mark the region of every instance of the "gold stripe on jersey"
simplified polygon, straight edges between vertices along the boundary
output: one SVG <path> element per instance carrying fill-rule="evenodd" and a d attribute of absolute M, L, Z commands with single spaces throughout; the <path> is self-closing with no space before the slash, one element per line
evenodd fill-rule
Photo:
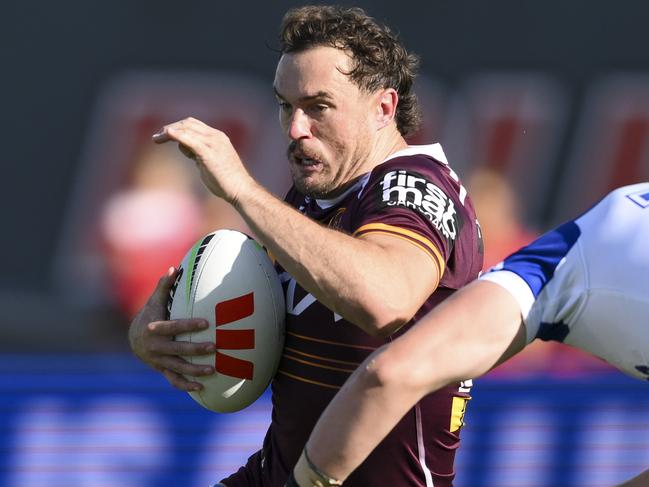
<path fill-rule="evenodd" d="M 341 386 L 337 386 L 309 379 L 304 378 L 287 372 L 280 369 L 277 373 L 282 374 L 299 381 L 309 383 L 311 384 L 329 388 L 339 390 Z"/>
<path fill-rule="evenodd" d="M 372 351 L 376 350 L 378 347 L 365 346 L 361 345 L 355 345 L 341 342 L 333 341 L 326 340 L 302 335 L 292 332 L 286 332 L 286 334 L 298 338 L 309 341 L 345 347 Z"/>
<path fill-rule="evenodd" d="M 455 396 L 453 397 L 451 414 L 449 431 L 452 433 L 458 430 L 464 426 L 464 417 L 468 401 L 472 398 L 468 397 L 461 397 Z"/>
<path fill-rule="evenodd" d="M 330 362 L 357 367 L 362 363 L 360 362 L 355 362 L 329 358 L 317 355 L 311 354 L 289 347 L 285 347 L 284 350 L 300 355 L 319 360 Z"/>
<path fill-rule="evenodd" d="M 298 358 L 294 356 L 289 355 L 285 353 L 283 356 L 285 358 L 291 360 L 313 367 L 321 368 L 331 370 L 342 372 L 349 374 L 353 373 L 355 369 L 349 369 L 338 367 L 324 365 L 309 361 Z"/>
<path fill-rule="evenodd" d="M 403 238 L 405 235 L 405 240 L 418 247 L 431 256 L 438 270 L 440 281 L 445 269 L 445 261 L 441 253 L 433 243 L 428 239 L 412 231 L 396 226 L 379 223 L 372 223 L 361 226 L 353 233 L 353 237 L 362 234 L 375 233 L 379 233 Z"/>

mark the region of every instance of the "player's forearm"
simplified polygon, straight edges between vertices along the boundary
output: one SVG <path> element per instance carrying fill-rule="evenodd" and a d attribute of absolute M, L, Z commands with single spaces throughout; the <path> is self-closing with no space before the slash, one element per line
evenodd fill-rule
<path fill-rule="evenodd" d="M 351 376 L 322 414 L 307 443 L 309 457 L 317 468 L 332 477 L 342 480 L 348 477 L 418 401 L 427 394 L 452 382 L 464 372 L 461 344 L 451 345 L 457 323 L 450 318 L 447 323 L 438 323 L 428 318 L 425 328 L 419 323 L 398 339 L 373 353 Z"/>
<path fill-rule="evenodd" d="M 386 369 L 376 369 L 376 362 L 385 348 L 376 352 L 363 363 L 345 384 L 324 412 L 311 435 L 307 445 L 309 458 L 317 468 L 329 476 L 339 480 L 345 480 L 365 459 L 424 394 L 422 390 L 400 387 L 399 382 L 391 373 L 385 374 Z"/>
<path fill-rule="evenodd" d="M 424 301 L 414 303 L 413 293 L 408 293 L 409 283 L 401 280 L 401 269 L 387 257 L 380 247 L 368 241 L 355 238 L 336 230 L 330 229 L 306 217 L 256 184 L 235 202 L 235 206 L 257 237 L 286 270 L 308 291 L 327 307 L 371 333 L 375 333 L 377 327 L 388 326 L 392 321 L 401 320 L 400 325 L 407 321 Z"/>
<path fill-rule="evenodd" d="M 357 467 L 392 429 L 411 407 L 425 395 L 451 383 L 483 375 L 502 359 L 520 350 L 524 344 L 524 329 L 521 325 L 516 302 L 505 290 L 490 282 L 475 282 L 455 294 L 424 317 L 408 332 L 373 354 L 358 368 L 331 402 L 319 420 L 307 444 L 309 456 L 316 467 L 331 477 L 343 480 Z"/>
<path fill-rule="evenodd" d="M 619 485 L 618 487 L 645 487 L 649 485 L 649 469 L 643 472 L 637 476 Z"/>
<path fill-rule="evenodd" d="M 429 374 L 418 374 L 414 380 L 408 380 L 408 369 L 424 368 L 431 363 L 418 361 L 421 354 L 415 353 L 416 357 L 401 359 L 402 351 L 393 348 L 397 341 L 377 351 L 364 362 L 348 380 L 322 414 L 307 443 L 306 450 L 314 468 L 332 478 L 343 481 L 358 467 L 390 432 L 410 409 L 426 394 L 447 384 L 445 367 L 428 369 Z M 295 468 L 296 476 L 301 487 L 311 487 L 315 485 L 304 480 L 310 472 L 308 463 L 300 462 Z"/>

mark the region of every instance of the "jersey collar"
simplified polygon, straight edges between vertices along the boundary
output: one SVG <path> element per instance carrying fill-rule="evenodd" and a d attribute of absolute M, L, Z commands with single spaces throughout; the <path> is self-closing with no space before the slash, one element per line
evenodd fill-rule
<path fill-rule="evenodd" d="M 427 155 L 447 165 L 448 162 L 440 143 L 435 143 L 426 145 L 411 145 L 392 154 L 381 163 L 383 163 L 395 158 L 399 157 L 417 155 Z M 370 173 L 368 173 L 363 176 L 354 184 L 337 197 L 330 199 L 315 199 L 318 206 L 323 209 L 327 209 L 336 205 L 340 202 L 352 192 L 364 187 L 369 177 Z M 306 197 L 307 204 L 310 198 Z"/>
<path fill-rule="evenodd" d="M 386 162 L 397 157 L 417 155 L 427 155 L 447 165 L 448 161 L 442 148 L 440 143 L 434 143 L 436 144 L 422 145 L 410 145 L 406 148 L 398 151 L 392 154 L 382 162 Z"/>
<path fill-rule="evenodd" d="M 364 185 L 369 176 L 369 172 L 363 176 L 359 180 L 348 188 L 341 194 L 334 198 L 330 199 L 317 199 L 315 200 L 318 206 L 322 209 L 327 209 L 335 206 L 347 197 L 352 192 L 356 191 Z M 304 199 L 307 203 L 310 198 L 308 196 Z"/>

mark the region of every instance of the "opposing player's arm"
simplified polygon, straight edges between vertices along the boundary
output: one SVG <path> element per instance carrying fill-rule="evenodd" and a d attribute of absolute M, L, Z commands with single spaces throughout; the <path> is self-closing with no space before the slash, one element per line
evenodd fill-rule
<path fill-rule="evenodd" d="M 646 487 L 649 483 L 649 469 L 643 472 L 637 476 L 619 485 L 618 487 Z"/>
<path fill-rule="evenodd" d="M 306 448 L 310 460 L 320 471 L 333 478 L 343 480 L 354 470 L 392 429 L 408 410 L 425 395 L 446 385 L 470 377 L 479 377 L 501 362 L 512 356 L 525 346 L 526 340 L 518 303 L 508 292 L 498 285 L 487 281 L 475 281 L 446 300 L 420 320 L 413 328 L 393 342 L 381 348 L 367 359 L 348 380 L 324 412 L 313 431 Z M 313 475 L 303 456 L 295 470 L 295 476 L 302 487 L 314 485 L 307 480 Z"/>

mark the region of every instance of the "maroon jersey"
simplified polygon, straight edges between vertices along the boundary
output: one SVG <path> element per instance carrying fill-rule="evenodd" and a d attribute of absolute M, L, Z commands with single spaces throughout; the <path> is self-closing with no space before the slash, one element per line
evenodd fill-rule
<path fill-rule="evenodd" d="M 427 253 L 441 276 L 439 286 L 415 315 L 414 322 L 456 289 L 476 278 L 482 266 L 482 246 L 474 209 L 457 177 L 447 165 L 440 145 L 411 147 L 397 153 L 365 175 L 336 200 L 322 201 L 303 196 L 293 188 L 287 196 L 286 201 L 314 220 L 356 236 L 377 233 L 389 234 L 409 241 Z M 248 465 L 222 483 L 229 487 L 256 485 L 270 487 L 283 486 L 321 413 L 356 367 L 373 351 L 393 338 L 373 338 L 324 306 L 280 268 L 286 296 L 286 339 L 284 353 L 272 386 L 273 407 L 272 422 L 262 449 L 249 460 Z M 457 384 L 440 390 L 426 397 L 416 405 L 344 484 L 351 487 L 388 486 L 450 486 L 454 475 L 453 463 L 469 389 Z M 412 323 L 398 331 L 403 333 Z"/>

